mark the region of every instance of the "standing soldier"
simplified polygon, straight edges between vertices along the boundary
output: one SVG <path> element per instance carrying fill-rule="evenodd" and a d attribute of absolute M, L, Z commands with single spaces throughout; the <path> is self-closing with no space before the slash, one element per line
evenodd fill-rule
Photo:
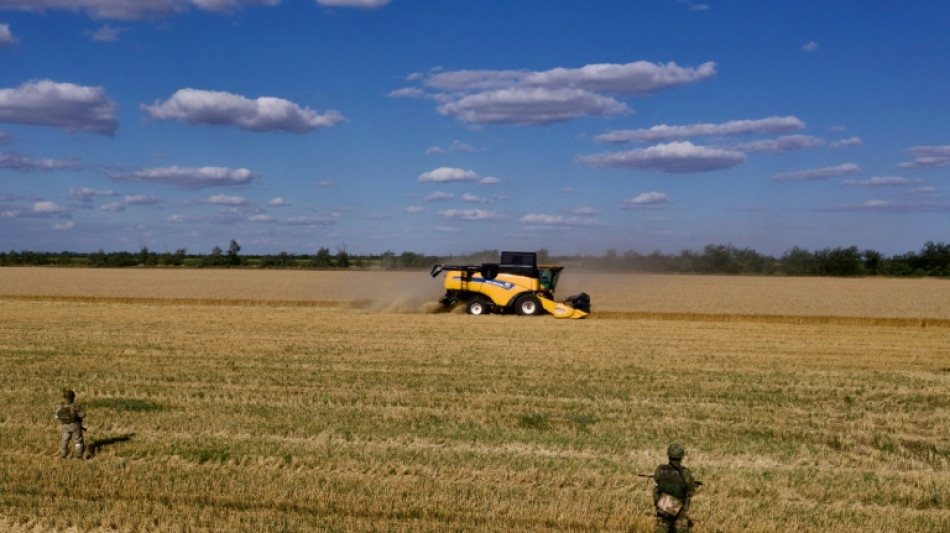
<path fill-rule="evenodd" d="M 71 390 L 64 390 L 63 397 L 64 401 L 59 405 L 53 417 L 61 422 L 62 428 L 62 433 L 60 449 L 61 457 L 65 459 L 69 454 L 69 446 L 70 440 L 74 439 L 75 456 L 79 459 L 83 459 L 84 455 L 84 443 L 82 422 L 85 417 L 85 413 L 81 405 L 75 403 L 75 393 Z"/>
<path fill-rule="evenodd" d="M 655 533 L 681 533 L 689 531 L 691 524 L 688 515 L 688 511 L 691 500 L 696 491 L 697 484 L 689 469 L 681 464 L 686 451 L 681 443 L 672 443 L 668 449 L 669 463 L 658 465 L 653 476 L 654 482 L 653 499 L 655 504 L 657 520 L 655 529 Z"/>

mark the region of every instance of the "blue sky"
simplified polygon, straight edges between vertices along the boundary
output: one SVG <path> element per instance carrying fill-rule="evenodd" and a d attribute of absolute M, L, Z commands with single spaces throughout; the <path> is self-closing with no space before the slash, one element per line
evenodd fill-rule
<path fill-rule="evenodd" d="M 779 256 L 793 246 L 814 249 L 852 245 L 892 254 L 918 250 L 927 241 L 950 242 L 950 2 L 567 1 L 276 0 L 0 0 L 0 250 L 79 251 L 207 251 L 236 239 L 245 253 L 314 253 L 320 246 L 359 254 L 408 251 L 445 255 L 487 249 L 547 249 L 556 254 L 603 254 L 607 249 L 674 252 L 727 243 Z"/>

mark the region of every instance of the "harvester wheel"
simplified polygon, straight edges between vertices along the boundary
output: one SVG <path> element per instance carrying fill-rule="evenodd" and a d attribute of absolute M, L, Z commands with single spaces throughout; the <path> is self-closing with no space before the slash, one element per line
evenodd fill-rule
<path fill-rule="evenodd" d="M 476 298 L 471 300 L 467 304 L 467 312 L 472 315 L 481 315 L 490 313 L 490 306 L 489 302 L 482 298 Z"/>
<path fill-rule="evenodd" d="M 542 310 L 540 302 L 534 295 L 529 294 L 523 296 L 518 299 L 515 306 L 516 312 L 520 315 L 531 316 L 540 314 Z"/>

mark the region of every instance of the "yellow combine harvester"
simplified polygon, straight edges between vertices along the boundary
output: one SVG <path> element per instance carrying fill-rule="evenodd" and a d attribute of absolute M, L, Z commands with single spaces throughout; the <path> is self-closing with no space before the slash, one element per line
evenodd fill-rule
<path fill-rule="evenodd" d="M 538 315 L 546 312 L 558 318 L 586 318 L 590 312 L 590 300 L 588 294 L 582 293 L 557 302 L 553 295 L 560 273 L 564 267 L 553 265 L 538 265 L 536 252 L 502 252 L 500 262 L 461 266 L 435 265 L 431 271 L 432 278 L 445 271 L 444 284 L 447 293 L 438 302 L 444 306 L 453 307 L 463 303 L 468 313 L 474 315 L 493 313 L 516 313 L 520 315 Z"/>

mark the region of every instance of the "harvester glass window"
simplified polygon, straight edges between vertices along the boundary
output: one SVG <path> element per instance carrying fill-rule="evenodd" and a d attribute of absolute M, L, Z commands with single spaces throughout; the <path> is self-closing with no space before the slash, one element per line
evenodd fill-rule
<path fill-rule="evenodd" d="M 554 292 L 557 282 L 559 276 L 559 272 L 551 269 L 540 269 L 539 281 L 543 290 Z"/>

